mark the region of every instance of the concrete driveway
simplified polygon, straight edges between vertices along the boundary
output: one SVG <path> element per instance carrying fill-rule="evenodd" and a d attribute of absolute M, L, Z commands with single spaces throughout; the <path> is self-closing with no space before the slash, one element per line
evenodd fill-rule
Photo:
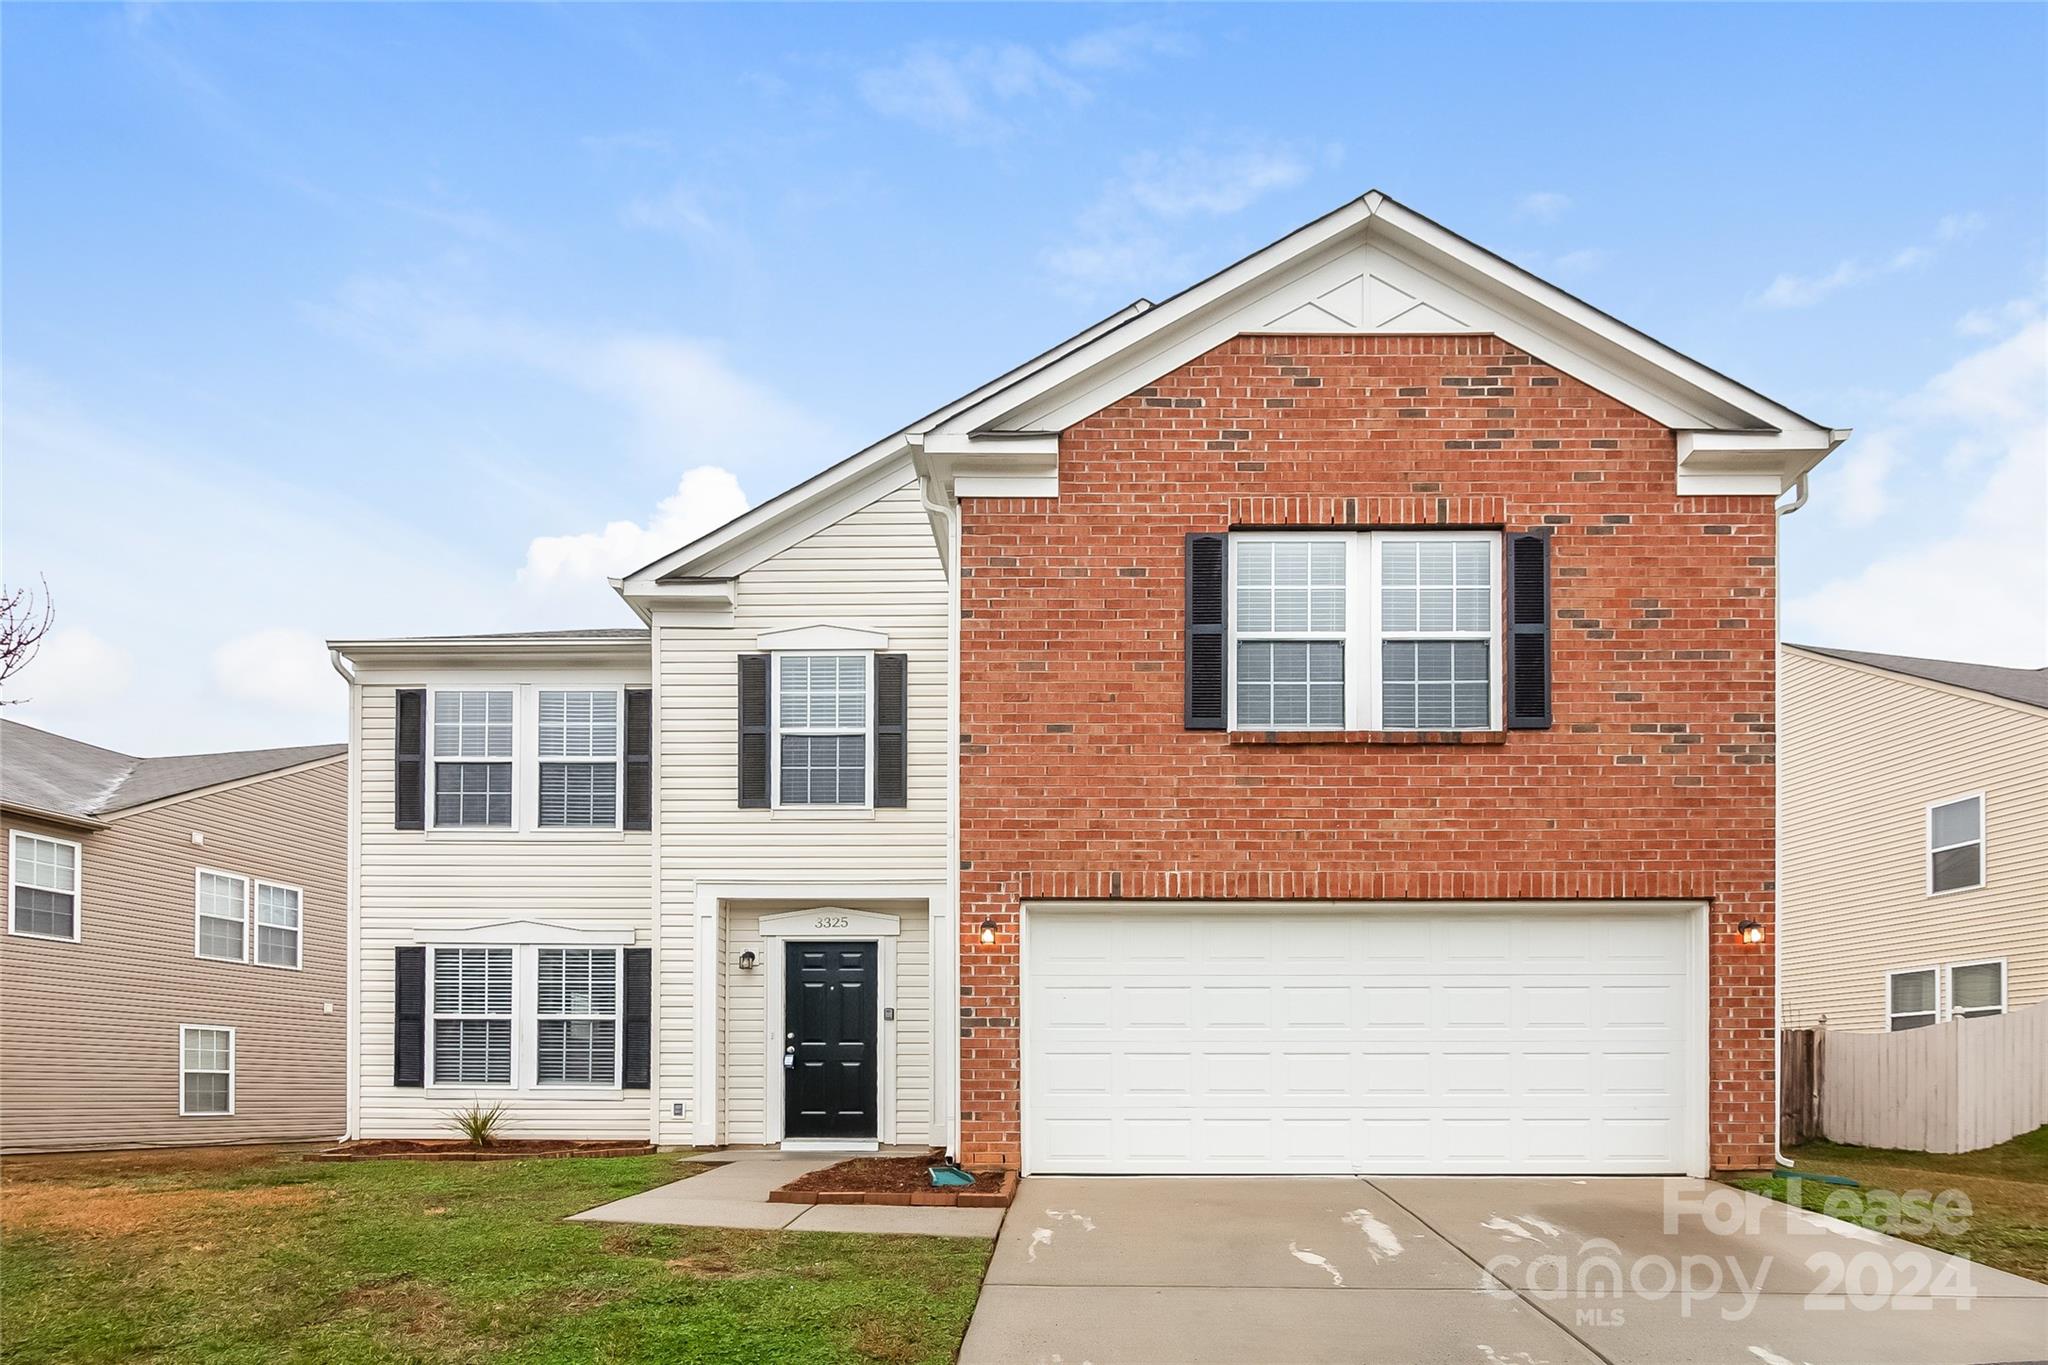
<path fill-rule="evenodd" d="M 1743 1365 L 1951 1365 L 2048 1359 L 2048 1287 L 1713 1184 L 1697 1180 L 1476 1178 L 1382 1179 L 1030 1178 L 1009 1210 L 961 1356 L 963 1365 L 1024 1361 L 1388 1362 L 1392 1365 L 1544 1365 L 1548 1362 L 1739 1362 Z"/>

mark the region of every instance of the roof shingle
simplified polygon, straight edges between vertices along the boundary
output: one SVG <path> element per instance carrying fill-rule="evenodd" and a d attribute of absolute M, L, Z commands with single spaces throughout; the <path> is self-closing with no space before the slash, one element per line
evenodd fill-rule
<path fill-rule="evenodd" d="M 1788 646 L 1810 653 L 1981 692 L 1991 696 L 2048 708 L 2048 668 L 2026 669 L 1794 644 Z"/>
<path fill-rule="evenodd" d="M 346 754 L 347 745 L 336 744 L 158 757 L 134 757 L 12 721 L 0 720 L 0 803 L 81 818 L 99 817 L 168 797 Z"/>

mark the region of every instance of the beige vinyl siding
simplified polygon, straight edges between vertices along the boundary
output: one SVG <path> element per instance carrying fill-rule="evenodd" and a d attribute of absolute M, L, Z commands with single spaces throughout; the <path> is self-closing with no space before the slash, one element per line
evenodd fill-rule
<path fill-rule="evenodd" d="M 2005 957 L 2009 1010 L 2048 998 L 2048 711 L 1788 648 L 1783 659 L 1781 723 L 1782 995 L 1785 1025 L 1865 1030 L 1886 1029 L 1885 993 L 1887 972 Z M 1934 896 L 1927 893 L 1926 806 L 1983 792 L 1987 849 L 1984 887 Z"/>
<path fill-rule="evenodd" d="M 399 1087 L 392 1085 L 395 949 L 436 942 L 444 932 L 509 920 L 535 920 L 567 926 L 631 927 L 640 946 L 651 944 L 650 834 L 614 831 L 476 832 L 393 829 L 395 698 L 400 685 L 503 687 L 512 674 L 468 677 L 439 673 L 399 682 L 366 676 L 355 692 L 360 756 L 360 1058 L 358 1135 L 363 1137 L 448 1136 L 447 1114 L 476 1098 L 508 1104 L 511 1137 L 646 1137 L 649 1099 L 647 1090 L 550 1095 L 544 1090 L 513 1092 L 487 1087 Z M 547 667 L 516 670 L 520 684 L 550 685 Z M 585 666 L 564 674 L 560 686 L 592 686 L 592 670 Z M 645 674 L 600 678 L 604 685 L 645 685 Z"/>
<path fill-rule="evenodd" d="M 71 840 L 81 845 L 80 942 L 73 943 L 0 935 L 0 1149 L 7 1152 L 335 1138 L 346 1126 L 347 760 L 338 757 L 313 767 L 259 779 L 114 817 L 104 829 L 86 832 L 7 817 L 0 866 L 11 856 L 12 831 Z M 195 873 L 199 866 L 302 888 L 300 970 L 203 959 L 194 955 Z M 222 1026 L 235 1029 L 234 1115 L 180 1117 L 180 1025 Z"/>
<path fill-rule="evenodd" d="M 733 623 L 707 628 L 682 611 L 656 613 L 658 826 L 663 926 L 658 990 L 661 1141 L 690 1142 L 695 1107 L 675 1118 L 674 1103 L 694 1101 L 695 916 L 697 884 L 804 883 L 845 890 L 820 896 L 817 904 L 863 908 L 857 889 L 864 884 L 928 883 L 938 896 L 946 883 L 947 796 L 948 590 L 930 524 L 908 473 L 903 485 L 745 572 L 738 580 Z M 737 808 L 737 655 L 757 650 L 756 637 L 765 630 L 818 624 L 858 627 L 886 632 L 889 651 L 908 654 L 908 805 L 891 810 L 744 810 Z M 898 1095 L 899 1115 L 911 1113 L 915 1125 L 898 1128 L 900 1141 L 921 1141 L 930 1127 L 931 1062 L 928 1025 L 923 1058 L 898 1064 L 898 1082 L 923 1091 Z M 758 1084 L 727 1078 L 727 1131 L 744 1132 L 760 1124 Z M 730 1064 L 730 1042 L 742 1033 L 727 1019 L 719 1052 Z M 739 947 L 728 940 L 721 974 L 730 977 Z"/>

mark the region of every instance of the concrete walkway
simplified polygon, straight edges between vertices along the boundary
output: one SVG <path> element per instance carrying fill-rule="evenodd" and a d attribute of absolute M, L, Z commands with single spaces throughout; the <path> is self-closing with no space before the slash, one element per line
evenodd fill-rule
<path fill-rule="evenodd" d="M 906 1234 L 991 1238 L 1001 1226 L 1005 1210 L 899 1206 L 782 1204 L 768 1202 L 768 1193 L 802 1174 L 849 1159 L 847 1153 L 797 1153 L 752 1148 L 710 1153 L 692 1159 L 719 1163 L 716 1169 L 571 1216 L 573 1221 L 585 1221 L 804 1231 Z M 879 1155 L 923 1156 L 925 1148 L 884 1149 Z"/>
<path fill-rule="evenodd" d="M 960 1358 L 962 1365 L 1033 1361 L 1350 1362 L 1481 1365 L 1682 1365 L 1709 1362 L 1773 1365 L 1944 1365 L 2048 1358 L 2048 1287 L 1704 1181 L 1644 1179 L 1029 1179 L 1024 1181 L 1004 1226 Z"/>

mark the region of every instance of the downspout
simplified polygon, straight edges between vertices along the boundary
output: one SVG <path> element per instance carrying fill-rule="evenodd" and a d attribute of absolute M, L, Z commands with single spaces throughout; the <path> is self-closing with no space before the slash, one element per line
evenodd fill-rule
<path fill-rule="evenodd" d="M 1782 1062 L 1783 1009 L 1782 1004 L 1782 904 L 1783 888 L 1782 865 L 1782 762 L 1774 762 L 1774 845 L 1773 980 L 1774 1019 L 1773 1054 L 1774 1162 L 1781 1168 L 1792 1168 L 1795 1164 L 1782 1151 L 1783 1095 Z M 1775 743 L 1782 714 L 1782 604 L 1774 595 L 1775 651 L 1773 662 L 1774 696 L 1773 727 Z M 1774 507 L 1779 521 L 1805 507 L 1809 497 L 1809 474 L 1802 473 L 1796 480 L 1792 502 Z M 1782 534 L 1774 562 L 1782 580 Z"/>
<path fill-rule="evenodd" d="M 958 1041 L 961 937 L 959 879 L 960 849 L 959 738 L 961 715 L 960 678 L 960 575 L 961 523 L 958 502 L 934 503 L 930 496 L 930 480 L 919 477 L 919 496 L 924 509 L 944 526 L 945 549 L 941 552 L 948 581 L 948 633 L 946 723 L 946 890 L 950 944 L 946 951 L 949 975 L 945 1002 L 950 1018 L 935 1022 L 935 1040 L 943 1050 L 934 1060 L 940 1079 L 939 1092 L 944 1098 L 944 1112 L 938 1116 L 944 1125 L 944 1148 L 957 1158 L 960 1148 L 960 1050 Z"/>
<path fill-rule="evenodd" d="M 360 1124 L 360 1013 L 358 1006 L 360 961 L 359 884 L 361 750 L 359 681 L 340 651 L 330 648 L 330 664 L 348 686 L 349 763 L 346 784 L 348 806 L 345 823 L 347 843 L 345 869 L 347 950 L 345 968 L 345 1034 L 347 1053 L 345 1064 L 345 1130 L 339 1140 L 346 1141 L 358 1136 Z"/>

